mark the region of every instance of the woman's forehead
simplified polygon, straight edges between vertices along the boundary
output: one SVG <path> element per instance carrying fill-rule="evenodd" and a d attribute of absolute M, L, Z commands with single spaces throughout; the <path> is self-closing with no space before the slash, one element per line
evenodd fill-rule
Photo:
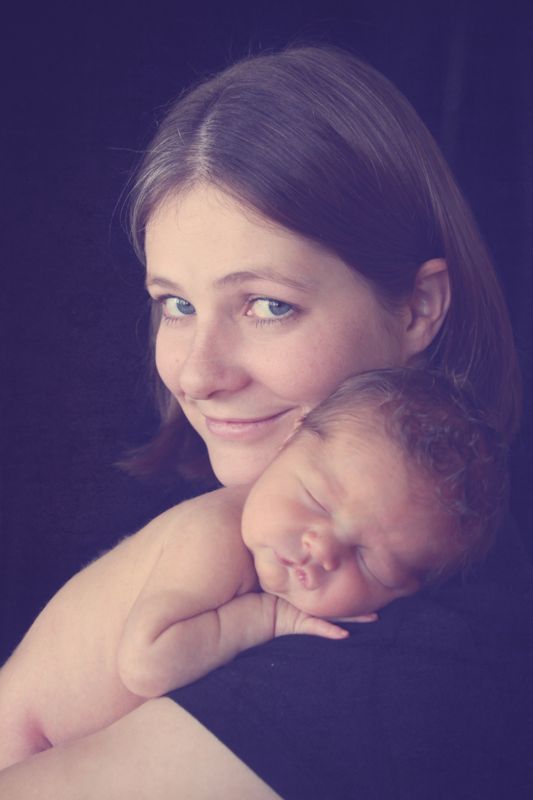
<path fill-rule="evenodd" d="M 148 245 L 171 231 L 178 242 L 197 237 L 210 243 L 224 244 L 228 242 L 236 242 L 242 245 L 252 244 L 257 249 L 265 240 L 271 244 L 277 242 L 286 248 L 307 248 L 311 251 L 318 249 L 318 245 L 306 238 L 296 234 L 262 215 L 256 210 L 245 205 L 229 194 L 210 184 L 201 183 L 181 192 L 168 195 L 157 207 L 147 222 L 146 231 L 146 241 Z"/>
<path fill-rule="evenodd" d="M 215 187 L 199 185 L 182 194 L 168 196 L 148 221 L 145 240 L 148 281 L 165 271 L 205 270 L 214 271 L 218 280 L 241 282 L 244 278 L 293 283 L 295 289 L 312 289 L 319 285 L 333 286 L 340 279 L 346 283 L 367 287 L 367 282 L 336 255 L 310 239 L 293 232 L 259 215 Z"/>

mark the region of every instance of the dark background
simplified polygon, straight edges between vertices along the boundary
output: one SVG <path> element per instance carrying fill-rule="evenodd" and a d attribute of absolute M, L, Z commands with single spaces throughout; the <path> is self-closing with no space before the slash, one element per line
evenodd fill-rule
<path fill-rule="evenodd" d="M 157 424 L 145 387 L 146 302 L 142 290 L 142 271 L 130 249 L 123 227 L 121 205 L 126 181 L 165 106 L 185 86 L 251 50 L 284 45 L 296 37 L 336 43 L 365 58 L 394 81 L 411 100 L 440 143 L 469 200 L 496 261 L 511 310 L 525 378 L 527 418 L 513 458 L 513 508 L 533 554 L 531 494 L 532 399 L 533 133 L 533 16 L 530 2 L 431 3 L 388 0 L 309 2 L 233 2 L 109 3 L 105 11 L 87 3 L 43 3 L 3 12 L 1 54 L 3 183 L 1 289 L 1 422 L 0 661 L 8 654 L 43 604 L 75 570 L 190 490 L 180 485 L 170 491 L 137 483 L 112 466 L 128 446 L 144 441 Z"/>

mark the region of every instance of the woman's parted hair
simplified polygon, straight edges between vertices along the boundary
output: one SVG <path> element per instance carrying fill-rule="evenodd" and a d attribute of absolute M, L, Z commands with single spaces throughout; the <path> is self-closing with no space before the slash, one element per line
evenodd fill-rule
<path fill-rule="evenodd" d="M 487 422 L 483 411 L 477 408 L 466 390 L 453 385 L 442 373 L 431 370 L 411 368 L 388 368 L 366 371 L 344 381 L 338 389 L 304 418 L 293 439 L 303 432 L 312 432 L 326 441 L 341 434 L 350 445 L 350 429 L 388 437 L 398 448 L 416 475 L 428 478 L 435 491 L 425 499 L 441 509 L 447 521 L 447 534 L 454 537 L 455 552 L 425 578 L 429 582 L 468 568 L 486 555 L 494 541 L 508 502 L 507 446 L 502 436 Z"/>
<path fill-rule="evenodd" d="M 453 298 L 445 323 L 421 360 L 451 377 L 456 384 L 468 383 L 494 426 L 509 438 L 517 428 L 520 404 L 520 381 L 510 322 L 496 275 L 471 214 L 432 137 L 409 103 L 385 77 L 347 52 L 331 46 L 297 46 L 244 59 L 185 93 L 168 111 L 144 157 L 131 191 L 131 232 L 136 253 L 144 259 L 144 234 L 148 220 L 169 195 L 178 194 L 203 181 L 211 184 L 280 225 L 329 249 L 367 280 L 383 303 L 392 309 L 410 297 L 418 269 L 427 260 L 439 256 L 447 260 Z M 158 392 L 163 424 L 159 436 L 130 462 L 134 472 L 147 472 L 181 462 L 182 472 L 205 474 L 209 470 L 205 448 L 181 416 L 177 403 L 159 381 Z M 157 309 L 153 310 L 153 331 L 159 324 Z"/>

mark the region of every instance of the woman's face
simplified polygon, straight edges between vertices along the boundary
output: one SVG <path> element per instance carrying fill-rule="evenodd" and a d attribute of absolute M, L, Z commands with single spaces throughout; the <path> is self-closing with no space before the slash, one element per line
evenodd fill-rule
<path fill-rule="evenodd" d="M 336 256 L 244 207 L 218 189 L 202 183 L 183 194 L 168 198 L 149 220 L 146 233 L 147 289 L 161 308 L 161 321 L 156 341 L 156 365 L 161 378 L 207 446 L 215 474 L 224 485 L 249 483 L 261 475 L 303 415 L 327 396 L 347 377 L 362 370 L 402 364 L 405 314 L 385 310 L 367 283 Z"/>

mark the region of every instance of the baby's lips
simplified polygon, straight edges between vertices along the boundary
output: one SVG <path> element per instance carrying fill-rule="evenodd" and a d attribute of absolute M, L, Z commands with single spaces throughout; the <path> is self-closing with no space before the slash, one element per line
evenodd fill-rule
<path fill-rule="evenodd" d="M 297 579 L 304 587 L 306 589 L 311 591 L 318 588 L 321 584 L 320 576 L 318 570 L 311 565 L 305 566 L 294 566 L 294 573 Z"/>

